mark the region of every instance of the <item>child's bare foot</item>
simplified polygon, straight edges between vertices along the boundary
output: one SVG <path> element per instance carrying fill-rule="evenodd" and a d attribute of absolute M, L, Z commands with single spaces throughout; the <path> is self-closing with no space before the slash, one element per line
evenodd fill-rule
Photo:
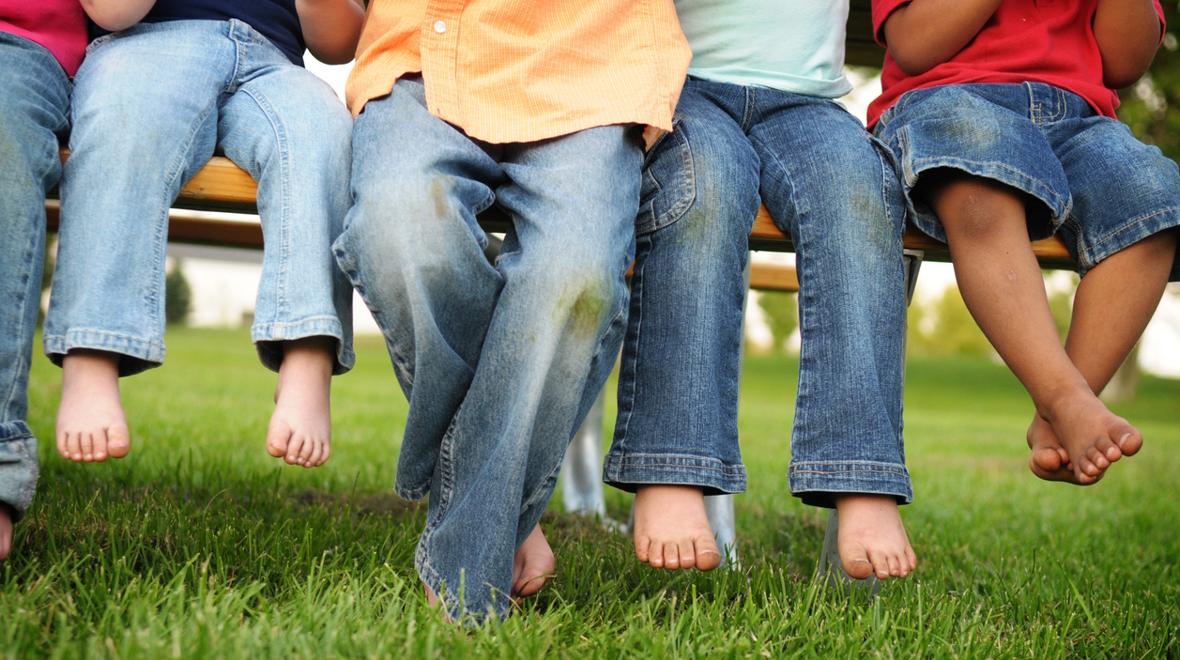
<path fill-rule="evenodd" d="M 1062 447 L 1066 450 L 1076 483 L 1086 485 L 1096 482 L 1110 465 L 1125 455 L 1132 455 L 1140 449 L 1142 442 L 1141 434 L 1125 420 L 1111 413 L 1099 399 L 1087 389 L 1060 397 L 1057 402 L 1046 410 L 1045 418 Z M 1043 450 L 1039 455 L 1042 461 L 1049 458 Z M 1045 465 L 1051 465 L 1051 461 L 1046 461 Z"/>
<path fill-rule="evenodd" d="M 6 560 L 11 550 L 13 531 L 13 527 L 11 511 L 7 505 L 0 503 L 0 561 Z"/>
<path fill-rule="evenodd" d="M 1030 449 L 1029 466 L 1034 475 L 1044 480 L 1071 483 L 1077 485 L 1091 485 L 1101 478 L 1085 482 L 1079 482 L 1070 462 L 1069 454 L 1061 444 L 1049 423 L 1038 414 L 1034 414 L 1033 420 L 1026 434 L 1026 440 Z"/>
<path fill-rule="evenodd" d="M 121 458 L 127 455 L 130 449 L 129 431 L 120 401 L 118 379 L 118 357 L 113 354 L 99 351 L 74 350 L 67 354 L 63 361 L 63 376 L 62 395 L 57 418 L 56 437 L 58 451 L 65 458 L 81 462 L 100 462 L 109 457 Z"/>
<path fill-rule="evenodd" d="M 887 579 L 891 577 L 905 577 L 916 568 L 917 560 L 900 517 L 897 502 L 892 496 L 874 495 L 844 495 L 837 498 L 838 524 L 838 549 L 844 571 L 852 578 L 864 579 L 874 575 L 879 579 Z"/>
<path fill-rule="evenodd" d="M 549 578 L 555 576 L 556 562 L 554 554 L 538 524 L 518 549 L 514 557 L 511 596 L 515 598 L 527 597 L 538 593 Z"/>
<path fill-rule="evenodd" d="M 275 396 L 276 406 L 268 426 L 266 446 L 270 456 L 284 459 L 286 463 L 310 468 L 321 465 L 328 459 L 330 451 L 330 388 L 333 363 L 334 339 L 314 337 L 284 343 L 284 355 Z"/>
<path fill-rule="evenodd" d="M 694 486 L 666 485 L 649 485 L 637 489 L 634 508 L 634 544 L 637 558 L 655 568 L 712 570 L 720 564 L 721 555 L 707 517 L 702 489 Z"/>

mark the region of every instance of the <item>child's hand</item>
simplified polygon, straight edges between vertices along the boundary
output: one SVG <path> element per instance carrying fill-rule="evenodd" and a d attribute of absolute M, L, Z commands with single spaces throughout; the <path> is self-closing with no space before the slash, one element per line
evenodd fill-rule
<path fill-rule="evenodd" d="M 311 53 L 319 60 L 329 64 L 343 64 L 353 59 L 364 19 L 364 8 L 361 0 L 296 0 L 296 6 L 304 39 Z"/>
<path fill-rule="evenodd" d="M 912 76 L 918 75 L 948 60 L 965 47 L 996 12 L 1003 0 L 914 0 L 890 14 L 884 25 L 885 42 L 890 55 L 905 73 Z"/>
<path fill-rule="evenodd" d="M 1161 24 L 1153 0 L 1099 0 L 1093 22 L 1094 34 L 1102 57 L 1104 82 L 1110 89 L 1120 89 L 1132 85 L 1146 72 L 1160 44 Z"/>
<path fill-rule="evenodd" d="M 155 0 L 80 0 L 82 7 L 92 21 L 103 29 L 114 32 L 128 28 L 139 22 L 155 4 Z"/>

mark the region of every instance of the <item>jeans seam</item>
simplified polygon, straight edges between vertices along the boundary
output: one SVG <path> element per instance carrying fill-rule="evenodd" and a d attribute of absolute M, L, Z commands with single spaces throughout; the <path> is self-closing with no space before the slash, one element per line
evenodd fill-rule
<path fill-rule="evenodd" d="M 291 192 L 288 188 L 293 175 L 290 171 L 290 155 L 285 132 L 279 122 L 272 106 L 251 89 L 238 90 L 251 99 L 260 109 L 270 125 L 278 148 L 280 169 L 279 176 L 279 234 L 280 266 L 276 291 L 276 304 L 274 309 L 275 319 L 285 317 L 288 306 L 287 287 L 287 268 L 291 252 L 290 246 L 291 234 L 289 225 L 290 217 L 289 198 Z M 263 245 L 263 250 L 269 249 L 274 246 Z M 263 218 L 263 223 L 269 219 Z"/>
<path fill-rule="evenodd" d="M 634 413 L 634 405 L 640 381 L 637 370 L 638 357 L 640 353 L 639 346 L 642 339 L 643 329 L 643 301 L 644 273 L 646 266 L 646 257 L 641 263 L 637 262 L 638 266 L 632 276 L 631 298 L 634 303 L 635 313 L 634 350 L 628 351 L 624 347 L 624 354 L 629 363 L 628 370 L 633 376 L 620 383 L 619 398 L 629 403 L 618 417 L 615 436 L 620 452 L 626 447 L 627 436 L 629 429 L 629 424 Z M 621 391 L 624 386 L 628 388 L 626 395 Z M 612 443 L 611 453 L 616 450 Z"/>

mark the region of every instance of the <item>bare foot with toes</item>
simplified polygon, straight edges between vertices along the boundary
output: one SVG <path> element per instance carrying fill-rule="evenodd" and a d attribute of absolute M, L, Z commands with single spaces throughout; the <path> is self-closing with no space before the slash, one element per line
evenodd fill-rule
<path fill-rule="evenodd" d="M 268 426 L 266 445 L 269 454 L 290 464 L 309 468 L 321 465 L 328 460 L 330 452 L 330 389 L 333 364 L 333 339 L 313 338 L 286 342 L 275 398 L 276 405 Z"/>
<path fill-rule="evenodd" d="M 899 513 L 897 502 L 892 496 L 872 495 L 845 495 L 837 498 L 838 524 L 838 549 L 844 571 L 853 579 L 864 579 L 875 575 L 878 579 L 899 578 L 905 577 L 916 568 L 917 559 L 911 546 Z"/>
<path fill-rule="evenodd" d="M 695 568 L 706 571 L 714 569 L 720 564 L 721 555 L 707 517 L 702 489 L 694 486 L 666 485 L 650 485 L 639 488 L 636 494 L 634 509 L 634 542 L 637 559 L 655 568 L 665 568 L 670 570 Z"/>
<path fill-rule="evenodd" d="M 513 579 L 511 593 L 512 598 L 522 598 L 534 595 L 544 586 L 548 579 L 555 576 L 556 562 L 554 554 L 538 523 L 517 551 L 513 563 Z"/>
<path fill-rule="evenodd" d="M 1066 450 L 1076 483 L 1086 485 L 1096 482 L 1111 465 L 1125 455 L 1132 455 L 1140 449 L 1142 442 L 1141 434 L 1125 420 L 1111 413 L 1100 400 L 1089 391 L 1063 396 L 1046 411 L 1045 418 L 1062 447 Z M 1045 452 L 1041 451 L 1039 457 L 1047 465 L 1051 465 Z M 1033 442 L 1043 443 L 1040 433 Z"/>
<path fill-rule="evenodd" d="M 1102 477 L 1084 482 L 1079 481 L 1070 462 L 1069 454 L 1061 444 L 1049 423 L 1040 414 L 1035 414 L 1026 434 L 1026 440 L 1030 449 L 1029 467 L 1035 476 L 1044 480 L 1071 483 L 1077 485 L 1091 485 Z"/>
<path fill-rule="evenodd" d="M 59 453 L 65 458 L 80 462 L 101 462 L 109 457 L 122 458 L 130 451 L 130 435 L 120 400 L 118 378 L 118 357 L 107 352 L 75 350 L 66 355 L 63 361 L 63 376 L 62 395 L 57 417 L 56 442 Z"/>

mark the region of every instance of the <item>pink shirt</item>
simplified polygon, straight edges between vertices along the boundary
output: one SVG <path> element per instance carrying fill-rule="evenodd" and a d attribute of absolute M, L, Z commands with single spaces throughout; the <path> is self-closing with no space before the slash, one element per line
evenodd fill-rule
<path fill-rule="evenodd" d="M 906 92 L 916 89 L 952 84 L 1041 82 L 1063 88 L 1082 97 L 1100 114 L 1113 117 L 1118 104 L 1118 94 L 1104 85 L 1101 57 L 1093 31 L 1092 24 L 1099 0 L 1004 0 L 995 13 L 971 42 L 952 58 L 917 76 L 907 76 L 887 53 L 882 74 L 883 94 L 869 106 L 870 126 Z M 877 40 L 884 46 L 884 23 L 891 14 L 911 0 L 872 0 L 872 17 Z M 1162 23 L 1164 17 L 1159 0 L 1154 1 Z"/>
<path fill-rule="evenodd" d="M 88 41 L 86 18 L 79 0 L 0 0 L 0 32 L 6 32 L 30 40 L 47 48 L 59 62 L 68 75 L 73 76 L 81 63 Z"/>

